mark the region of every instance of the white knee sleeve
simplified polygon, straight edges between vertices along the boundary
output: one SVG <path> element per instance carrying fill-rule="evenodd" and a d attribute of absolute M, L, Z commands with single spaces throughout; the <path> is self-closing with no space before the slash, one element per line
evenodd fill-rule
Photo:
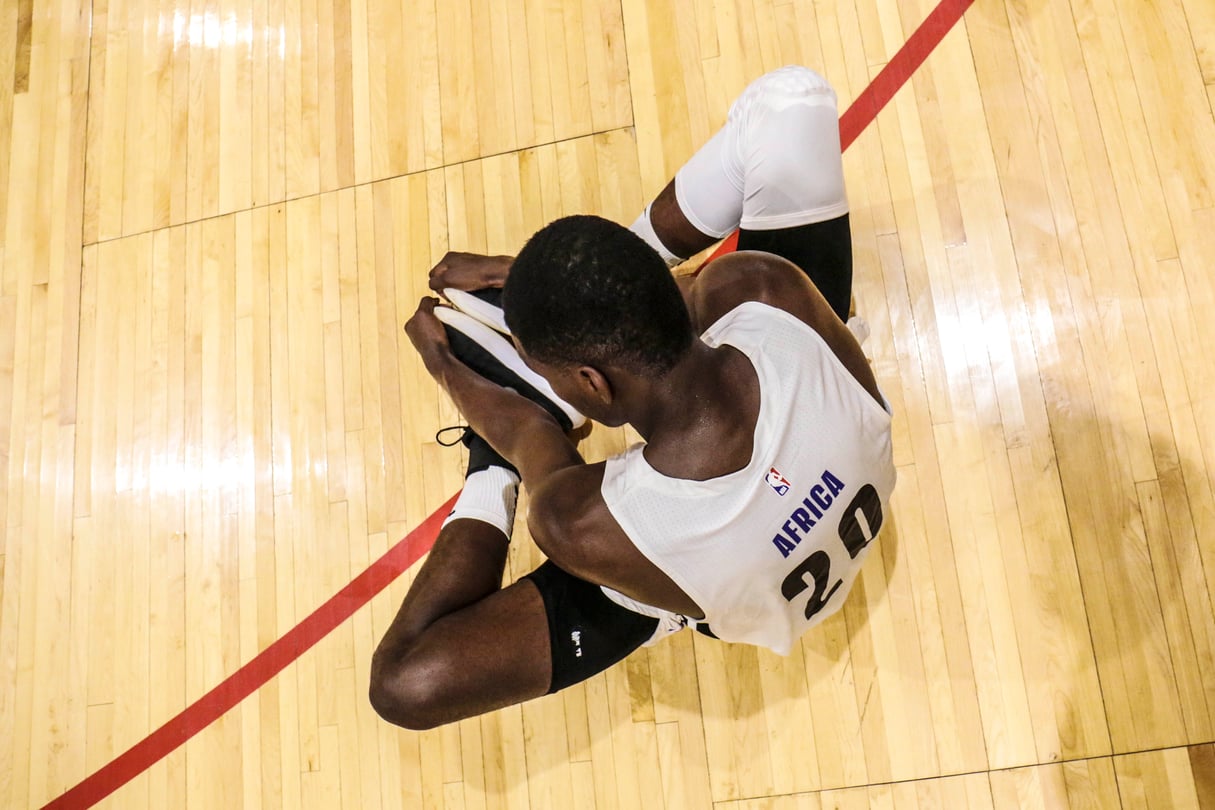
<path fill-rule="evenodd" d="M 825 79 L 805 67 L 789 66 L 770 72 L 750 84 L 731 107 L 726 124 L 676 173 L 676 196 L 683 213 L 699 231 L 719 238 L 740 227 L 752 230 L 769 230 L 804 225 L 839 217 L 848 211 L 843 175 L 836 95 Z"/>

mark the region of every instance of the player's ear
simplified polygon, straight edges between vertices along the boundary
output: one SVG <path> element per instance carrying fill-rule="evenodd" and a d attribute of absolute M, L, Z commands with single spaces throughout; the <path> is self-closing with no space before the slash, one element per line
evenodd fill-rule
<path fill-rule="evenodd" d="M 609 378 L 598 369 L 592 366 L 584 365 L 578 368 L 576 373 L 583 392 L 594 401 L 604 406 L 611 405 L 615 395 L 614 388 Z"/>

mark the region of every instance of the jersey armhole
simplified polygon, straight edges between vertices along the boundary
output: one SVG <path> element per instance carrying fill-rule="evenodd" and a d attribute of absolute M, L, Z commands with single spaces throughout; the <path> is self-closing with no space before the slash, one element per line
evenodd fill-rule
<path fill-rule="evenodd" d="M 718 341 L 718 333 L 728 328 L 730 324 L 724 322 L 736 314 L 744 307 L 755 305 L 773 313 L 773 316 L 802 331 L 821 344 L 826 355 L 839 371 L 856 389 L 860 393 L 867 404 L 873 407 L 875 415 L 880 414 L 888 418 L 893 418 L 893 409 L 877 381 L 875 373 L 874 380 L 880 401 L 873 396 L 848 368 L 820 332 L 792 313 L 767 303 L 753 300 L 743 302 L 725 314 L 701 335 L 707 341 Z M 710 345 L 720 345 L 719 341 Z M 872 371 L 872 365 L 866 361 Z M 763 313 L 756 314 L 763 318 Z"/>
<path fill-rule="evenodd" d="M 644 533 L 636 531 L 636 527 L 627 526 L 628 521 L 622 521 L 608 498 L 603 496 L 603 501 L 609 515 L 623 536 L 644 559 L 677 587 L 703 612 L 706 601 L 699 589 L 689 583 L 681 572 L 672 573 L 655 560 L 644 542 L 638 543 L 637 536 Z M 674 614 L 678 612 L 652 605 L 648 605 L 655 610 Z M 699 619 L 688 617 L 695 622 L 707 622 L 707 613 L 704 618 Z M 627 491 L 620 491 L 621 499 L 627 497 Z M 606 587 L 615 589 L 611 584 Z"/>

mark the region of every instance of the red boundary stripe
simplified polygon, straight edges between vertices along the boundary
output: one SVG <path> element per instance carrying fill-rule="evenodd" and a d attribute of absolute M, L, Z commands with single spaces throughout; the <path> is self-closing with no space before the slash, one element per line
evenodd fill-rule
<path fill-rule="evenodd" d="M 972 4 L 975 0 L 942 0 L 936 7 L 843 115 L 840 122 L 841 146 L 845 151 L 921 65 Z"/>
<path fill-rule="evenodd" d="M 112 761 L 45 806 L 43 810 L 92 807 L 164 757 L 253 693 L 361 608 L 430 549 L 459 492 L 396 545 L 319 608 L 201 698 Z M 942 0 L 840 119 L 841 147 L 846 150 L 872 121 L 957 22 L 975 0 Z M 736 249 L 738 234 L 736 230 L 714 252 L 707 261 Z"/>
<path fill-rule="evenodd" d="M 148 736 L 44 808 L 88 808 L 100 801 L 184 743 L 258 689 L 361 608 L 429 550 L 457 497 L 457 493 L 404 538 L 315 611 L 222 682 Z"/>

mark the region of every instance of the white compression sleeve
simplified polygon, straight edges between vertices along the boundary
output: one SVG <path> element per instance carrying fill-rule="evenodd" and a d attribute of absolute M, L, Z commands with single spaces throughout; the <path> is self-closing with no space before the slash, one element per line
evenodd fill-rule
<path fill-rule="evenodd" d="M 467 519 L 479 520 L 493 526 L 503 532 L 509 541 L 512 533 L 518 494 L 519 476 L 503 467 L 492 466 L 473 473 L 466 479 L 463 490 L 450 514 L 443 524 L 444 528 L 454 520 Z"/>

